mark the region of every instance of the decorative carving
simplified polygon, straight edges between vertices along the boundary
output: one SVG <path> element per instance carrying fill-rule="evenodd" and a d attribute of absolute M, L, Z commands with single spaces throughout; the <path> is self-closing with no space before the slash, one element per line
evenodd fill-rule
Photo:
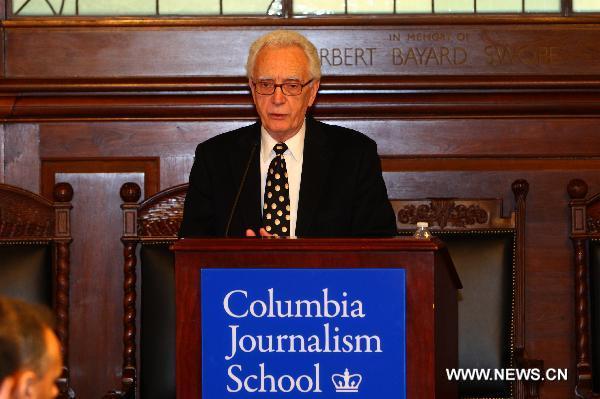
<path fill-rule="evenodd" d="M 575 287 L 576 353 L 576 374 L 575 397 L 584 399 L 598 397 L 593 393 L 592 384 L 592 371 L 591 366 L 589 296 L 589 280 L 588 271 L 589 267 L 586 250 L 587 241 L 591 236 L 600 232 L 600 220 L 594 209 L 598 202 L 598 194 L 589 199 L 585 198 L 588 192 L 588 185 L 582 179 L 573 179 L 568 183 L 567 190 L 571 199 L 569 205 L 571 212 L 571 237 L 574 253 Z M 585 227 L 583 222 L 585 218 Z"/>
<path fill-rule="evenodd" d="M 511 186 L 515 200 L 515 228 L 516 242 L 514 262 L 515 266 L 514 289 L 515 291 L 513 304 L 514 308 L 514 317 L 513 338 L 516 349 L 515 355 L 517 365 L 520 361 L 523 365 L 535 365 L 543 361 L 536 359 L 528 359 L 524 357 L 525 351 L 525 316 L 526 310 L 525 306 L 526 302 L 525 298 L 526 294 L 525 253 L 525 231 L 526 209 L 526 199 L 529 189 L 529 183 L 523 179 L 518 179 L 513 182 Z M 529 381 L 518 381 L 515 385 L 515 398 L 520 399 L 524 399 L 527 391 L 537 391 L 537 386 L 533 386 Z"/>
<path fill-rule="evenodd" d="M 71 397 L 73 396 L 69 389 L 69 376 L 68 361 L 69 357 L 68 348 L 68 335 L 69 324 L 68 320 L 69 306 L 69 282 L 70 266 L 69 261 L 70 257 L 69 242 L 58 242 L 56 245 L 57 260 L 56 269 L 56 290 L 55 309 L 57 320 L 56 332 L 60 342 L 62 343 L 61 349 L 64 367 L 60 380 L 61 380 L 60 389 L 61 393 L 61 397 Z"/>
<path fill-rule="evenodd" d="M 517 202 L 522 199 L 524 201 L 528 193 L 529 188 L 529 184 L 526 180 L 522 179 L 518 179 L 513 182 L 511 186 L 514 195 L 517 201 Z"/>
<path fill-rule="evenodd" d="M 50 204 L 45 202 L 42 197 L 36 198 L 30 195 L 25 196 L 18 190 L 0 190 L 0 237 L 5 238 L 37 237 L 42 238 L 53 236 L 54 231 L 54 211 Z"/>
<path fill-rule="evenodd" d="M 589 336 L 588 295 L 588 271 L 585 247 L 585 240 L 581 239 L 573 239 L 575 262 L 575 284 L 576 326 L 576 343 L 577 361 L 576 365 L 577 375 L 577 384 L 576 389 L 582 396 L 578 397 L 586 397 L 587 393 L 591 392 L 591 370 L 590 359 Z"/>
<path fill-rule="evenodd" d="M 129 392 L 135 388 L 136 370 L 136 301 L 137 297 L 136 288 L 136 265 L 137 261 L 135 252 L 137 244 L 133 242 L 126 242 L 124 248 L 124 320 L 124 334 L 123 371 L 122 380 L 124 392 Z"/>
<path fill-rule="evenodd" d="M 177 237 L 178 232 L 183 218 L 183 205 L 185 200 L 186 192 L 180 193 L 160 200 L 153 203 L 151 207 L 139 211 L 138 219 L 139 221 L 138 232 L 141 237 L 152 237 L 157 236 L 161 237 L 168 236 Z"/>
<path fill-rule="evenodd" d="M 511 341 L 511 351 L 513 363 L 518 367 L 530 369 L 543 367 L 543 361 L 538 359 L 530 359 L 525 356 L 525 316 L 526 312 L 525 267 L 525 239 L 526 197 L 530 187 L 526 180 L 520 179 L 513 182 L 511 187 L 515 198 L 515 209 L 509 217 L 502 216 L 502 199 L 444 199 L 392 200 L 392 205 L 397 213 L 398 223 L 400 230 L 406 230 L 419 221 L 425 221 L 434 226 L 454 232 L 466 232 L 483 230 L 494 231 L 500 230 L 514 232 L 515 236 L 514 259 L 512 324 Z M 539 382 L 519 381 L 512 385 L 515 399 L 535 398 L 539 397 Z"/>
<path fill-rule="evenodd" d="M 600 219 L 598 219 L 591 217 L 587 217 L 586 221 L 587 233 L 590 234 L 595 234 L 600 233 Z"/>
<path fill-rule="evenodd" d="M 414 205 L 408 205 L 398 211 L 397 215 L 398 221 L 402 224 L 415 224 L 421 221 L 427 222 L 432 226 L 436 224 L 442 229 L 448 226 L 461 227 L 473 226 L 477 224 L 483 224 L 488 222 L 489 218 L 488 212 L 476 204 L 466 206 L 461 204 L 456 205 L 454 200 L 440 199 L 432 199 L 429 205 L 424 204 L 416 206 Z"/>

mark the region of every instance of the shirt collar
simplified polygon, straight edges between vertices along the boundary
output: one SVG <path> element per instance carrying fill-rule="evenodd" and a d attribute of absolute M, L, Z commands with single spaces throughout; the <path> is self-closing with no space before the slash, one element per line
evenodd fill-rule
<path fill-rule="evenodd" d="M 306 128 L 306 121 L 305 119 L 299 131 L 284 143 L 289 147 L 284 154 L 289 155 L 297 161 L 301 161 L 303 156 L 303 151 Z M 262 159 L 271 159 L 275 154 L 273 148 L 278 142 L 271 137 L 263 126 L 261 126 L 261 153 Z"/>

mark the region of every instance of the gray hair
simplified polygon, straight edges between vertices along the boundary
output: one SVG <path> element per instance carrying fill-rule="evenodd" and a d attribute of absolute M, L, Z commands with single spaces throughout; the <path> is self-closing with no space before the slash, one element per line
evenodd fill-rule
<path fill-rule="evenodd" d="M 277 47 L 282 47 L 297 46 L 303 50 L 309 62 L 309 72 L 312 79 L 319 80 L 321 77 L 321 66 L 317 50 L 313 43 L 309 41 L 306 37 L 297 32 L 288 30 L 275 30 L 264 35 L 259 38 L 250 46 L 246 66 L 247 77 L 251 80 L 256 58 L 261 49 L 268 46 Z"/>

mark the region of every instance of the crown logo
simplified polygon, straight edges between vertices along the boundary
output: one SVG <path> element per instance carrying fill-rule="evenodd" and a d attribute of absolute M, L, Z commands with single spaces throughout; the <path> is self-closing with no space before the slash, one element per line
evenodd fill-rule
<path fill-rule="evenodd" d="M 345 393 L 358 392 L 358 388 L 362 381 L 362 376 L 359 374 L 350 374 L 348 369 L 346 368 L 343 374 L 333 374 L 331 378 L 333 384 L 336 392 L 341 392 Z"/>

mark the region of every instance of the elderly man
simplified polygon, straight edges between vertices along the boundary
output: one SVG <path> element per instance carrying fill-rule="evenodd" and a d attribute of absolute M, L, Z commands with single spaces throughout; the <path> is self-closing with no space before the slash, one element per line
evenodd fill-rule
<path fill-rule="evenodd" d="M 396 234 L 395 217 L 387 196 L 375 142 L 361 133 L 337 126 L 324 124 L 306 116 L 307 109 L 314 103 L 319 87 L 321 74 L 319 58 L 315 46 L 303 36 L 295 32 L 280 30 L 266 34 L 253 43 L 248 54 L 247 71 L 250 87 L 260 122 L 253 125 L 220 135 L 198 145 L 191 173 L 180 236 L 272 236 L 327 237 L 358 236 L 391 236 Z"/>
<path fill-rule="evenodd" d="M 50 327 L 51 319 L 44 311 L 21 301 L 0 297 L 0 399 L 48 399 L 55 398 L 59 392 L 55 381 L 62 373 L 62 362 L 59 341 Z"/>

